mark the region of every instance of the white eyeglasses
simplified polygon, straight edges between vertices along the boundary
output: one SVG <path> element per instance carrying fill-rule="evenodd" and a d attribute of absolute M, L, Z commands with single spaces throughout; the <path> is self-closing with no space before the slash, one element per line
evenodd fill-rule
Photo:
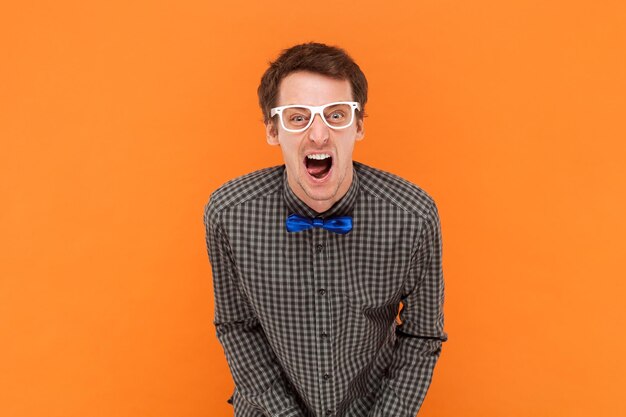
<path fill-rule="evenodd" d="M 361 108 L 359 102 L 333 102 L 321 106 L 291 105 L 276 107 L 271 109 L 270 116 L 273 117 L 278 114 L 283 128 L 289 132 L 301 132 L 310 127 L 316 114 L 320 114 L 321 118 L 327 126 L 333 129 L 343 129 L 351 126 L 354 120 L 355 109 L 360 110 Z"/>

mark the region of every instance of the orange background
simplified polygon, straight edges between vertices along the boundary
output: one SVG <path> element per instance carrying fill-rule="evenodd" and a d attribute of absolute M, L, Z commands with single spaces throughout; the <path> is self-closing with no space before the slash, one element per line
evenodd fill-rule
<path fill-rule="evenodd" d="M 370 91 L 365 140 L 357 144 L 354 159 L 394 172 L 420 185 L 437 200 L 443 226 L 447 341 L 420 416 L 626 416 L 623 394 L 626 387 L 625 293 L 626 177 L 626 9 L 622 1 L 409 1 L 380 2 L 110 1 L 16 1 L 0 6 L 0 194 L 0 416 L 93 417 L 232 416 L 226 400 L 234 387 L 213 326 L 213 295 L 202 221 L 203 208 L 211 191 L 232 177 L 282 162 L 279 148 L 267 146 L 255 89 L 268 61 L 289 45 L 314 40 L 346 47 L 368 76 Z"/>

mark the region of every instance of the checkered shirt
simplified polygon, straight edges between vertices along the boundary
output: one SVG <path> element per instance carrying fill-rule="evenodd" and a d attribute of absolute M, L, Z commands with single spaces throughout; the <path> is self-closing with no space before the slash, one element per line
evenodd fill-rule
<path fill-rule="evenodd" d="M 419 187 L 397 176 L 353 161 L 353 181 L 347 193 L 326 212 L 317 213 L 300 200 L 289 187 L 284 165 L 259 170 L 231 180 L 212 193 L 204 212 L 208 253 L 212 268 L 215 303 L 214 324 L 235 384 L 231 399 L 236 417 L 315 417 L 329 416 L 352 417 L 414 417 L 419 410 L 430 385 L 434 368 L 447 335 L 443 330 L 444 286 L 442 268 L 440 221 L 434 200 Z M 320 218 L 348 215 L 353 216 L 353 229 L 344 236 L 319 228 L 287 233 L 284 221 L 291 213 Z"/>

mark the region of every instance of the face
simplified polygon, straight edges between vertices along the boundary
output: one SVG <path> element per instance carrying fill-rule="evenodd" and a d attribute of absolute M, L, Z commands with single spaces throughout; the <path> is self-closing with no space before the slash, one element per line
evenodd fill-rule
<path fill-rule="evenodd" d="M 270 145 L 280 145 L 287 172 L 287 177 L 289 185 L 295 194 L 310 207 L 319 213 L 328 209 L 346 193 L 351 184 L 353 176 L 352 156 L 355 142 L 362 139 L 364 133 L 362 120 L 357 120 L 356 115 L 353 124 L 347 128 L 338 130 L 328 127 L 317 114 L 307 130 L 297 133 L 288 132 L 284 130 L 277 115 L 266 127 L 267 139 Z M 353 101 L 350 83 L 346 80 L 339 80 L 310 72 L 300 71 L 289 74 L 281 82 L 276 106 L 299 104 L 314 106 L 341 101 Z M 326 154 L 331 158 L 323 158 Z"/>

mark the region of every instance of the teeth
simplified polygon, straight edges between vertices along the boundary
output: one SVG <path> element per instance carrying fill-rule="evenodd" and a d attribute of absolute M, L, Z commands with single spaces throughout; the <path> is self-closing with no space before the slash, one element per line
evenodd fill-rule
<path fill-rule="evenodd" d="M 312 155 L 307 155 L 307 158 L 310 159 L 322 160 L 327 158 L 331 158 L 329 154 L 310 154 Z"/>

